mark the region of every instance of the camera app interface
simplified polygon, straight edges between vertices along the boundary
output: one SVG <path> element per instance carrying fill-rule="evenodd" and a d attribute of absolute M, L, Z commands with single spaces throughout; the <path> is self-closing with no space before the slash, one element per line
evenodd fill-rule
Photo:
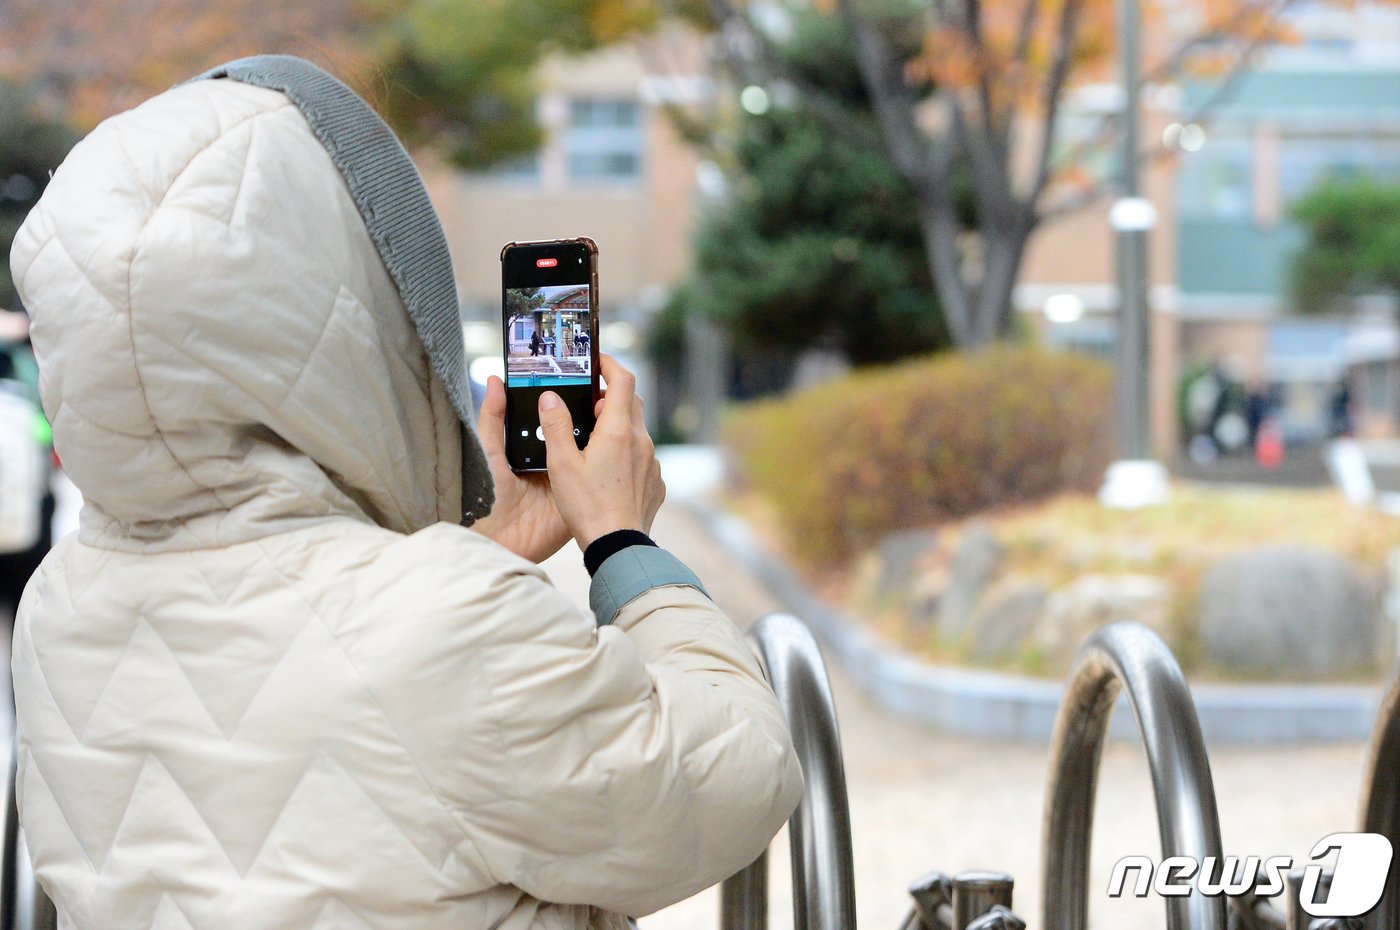
<path fill-rule="evenodd" d="M 546 467 L 546 448 L 538 414 L 539 396 L 549 390 L 561 396 L 570 411 L 577 446 L 584 447 L 593 427 L 594 363 L 595 358 L 592 281 L 592 265 L 587 250 L 571 245 L 554 245 L 546 247 L 518 247 L 506 252 L 503 287 L 503 347 L 505 358 L 507 398 L 507 456 L 515 469 L 540 469 Z"/>

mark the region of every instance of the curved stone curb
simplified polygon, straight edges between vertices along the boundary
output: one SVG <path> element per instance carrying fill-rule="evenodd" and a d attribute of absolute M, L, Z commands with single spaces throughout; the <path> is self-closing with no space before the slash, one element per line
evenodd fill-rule
<path fill-rule="evenodd" d="M 786 564 L 766 551 L 742 520 L 699 502 L 687 504 L 719 544 L 746 565 L 788 608 L 811 626 L 829 655 L 857 685 L 885 709 L 902 717 L 928 723 L 948 732 L 988 738 L 1046 742 L 1050 739 L 1062 690 L 1058 682 L 1001 673 L 925 663 L 895 649 L 814 595 Z M 1379 707 L 1380 687 L 1300 685 L 1197 685 L 1192 690 L 1205 738 L 1214 744 L 1267 744 L 1367 740 Z M 1135 723 L 1122 698 L 1110 730 L 1112 738 L 1136 740 Z"/>

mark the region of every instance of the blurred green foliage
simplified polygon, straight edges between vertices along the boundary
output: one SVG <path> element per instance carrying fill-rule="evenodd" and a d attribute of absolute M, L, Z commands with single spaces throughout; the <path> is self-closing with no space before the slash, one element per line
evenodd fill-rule
<path fill-rule="evenodd" d="M 11 244 L 25 217 L 37 201 L 47 183 L 51 171 L 57 167 L 78 139 L 78 133 L 65 117 L 24 85 L 0 79 L 0 176 L 0 308 L 14 309 L 17 301 L 8 261 Z"/>
<path fill-rule="evenodd" d="M 1400 184 L 1363 177 L 1328 180 L 1293 205 L 1290 214 L 1302 227 L 1307 240 L 1290 267 L 1290 289 L 1295 307 L 1302 312 L 1317 313 L 1336 309 L 1336 302 L 1349 296 L 1377 293 L 1400 294 Z"/>
<path fill-rule="evenodd" d="M 550 52 L 579 53 L 597 49 L 654 28 L 664 15 L 703 20 L 701 0 L 392 0 L 370 0 L 380 8 L 382 26 L 377 33 L 376 56 L 381 65 L 382 86 L 373 95 L 408 145 L 434 147 L 458 167 L 481 170 L 536 151 L 544 138 L 535 116 L 537 66 Z"/>
<path fill-rule="evenodd" d="M 1042 499 L 1063 491 L 1088 491 L 1097 486 L 1112 455 L 1112 379 L 1110 366 L 1087 357 L 1027 348 L 1000 347 L 982 352 L 911 360 L 895 366 L 868 369 L 791 396 L 743 407 L 727 424 L 725 441 L 750 488 L 769 503 L 795 556 L 815 565 L 846 558 L 891 531 L 940 523 L 1001 506 Z"/>
<path fill-rule="evenodd" d="M 929 274 L 912 191 L 895 170 L 878 138 L 849 37 L 839 18 L 810 13 L 795 17 L 793 36 L 781 46 L 785 73 L 803 89 L 784 99 L 781 81 L 773 86 L 774 105 L 762 115 L 743 114 L 737 127 L 728 172 L 729 194 L 703 214 L 695 239 L 694 270 L 677 291 L 655 334 L 657 355 L 677 351 L 680 322 L 687 314 L 705 314 L 727 328 L 737 354 L 790 356 L 813 346 L 836 350 L 856 364 L 891 361 L 948 344 Z M 833 109 L 848 123 L 844 128 L 831 125 Z M 813 109 L 812 97 L 820 97 L 821 115 Z"/>

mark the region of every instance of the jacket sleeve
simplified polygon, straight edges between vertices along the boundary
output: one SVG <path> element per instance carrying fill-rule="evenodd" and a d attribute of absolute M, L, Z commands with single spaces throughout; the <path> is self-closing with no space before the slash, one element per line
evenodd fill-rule
<path fill-rule="evenodd" d="M 459 808 L 461 822 L 492 877 L 548 902 L 591 905 L 637 917 L 683 899 L 735 873 L 756 858 L 791 814 L 801 794 L 802 776 L 780 708 L 749 646 L 734 625 L 697 588 L 680 583 L 651 587 L 620 605 L 610 624 L 600 627 L 540 576 L 524 571 L 498 579 L 496 601 L 508 614 L 509 637 L 481 644 L 472 660 L 480 703 L 464 719 L 456 777 L 440 789 Z"/>

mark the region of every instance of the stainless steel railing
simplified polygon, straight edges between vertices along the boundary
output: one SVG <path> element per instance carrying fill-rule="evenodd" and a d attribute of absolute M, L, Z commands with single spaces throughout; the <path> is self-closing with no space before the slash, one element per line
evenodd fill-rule
<path fill-rule="evenodd" d="M 1076 659 L 1056 721 L 1043 838 L 1043 926 L 1048 930 L 1082 930 L 1086 927 L 1089 856 L 1098 771 L 1111 713 L 1121 690 L 1125 690 L 1146 749 L 1155 796 L 1163 856 L 1223 857 L 1219 821 L 1209 764 L 1194 704 L 1178 663 L 1161 639 L 1139 623 L 1117 622 L 1101 629 L 1084 645 Z M 1227 912 L 1224 898 L 1206 898 L 1194 889 L 1188 896 L 1166 898 L 1169 930 L 1227 930 Z"/>
<path fill-rule="evenodd" d="M 786 717 L 803 770 L 805 785 L 803 796 L 788 825 L 790 841 L 794 907 L 794 930 L 855 930 L 855 894 L 852 843 L 846 784 L 836 713 L 824 661 L 813 636 L 800 619 L 776 612 L 761 619 L 750 633 Z M 767 858 L 766 853 L 721 885 L 721 927 L 725 930 L 765 930 L 767 921 Z"/>
<path fill-rule="evenodd" d="M 1400 666 L 1396 667 L 1386 688 L 1371 737 L 1368 762 L 1362 793 L 1361 830 L 1385 835 L 1394 846 L 1400 846 Z M 1393 862 L 1380 902 L 1366 918 L 1369 930 L 1400 930 L 1400 866 Z"/>
<path fill-rule="evenodd" d="M 0 892 L 0 930 L 57 930 L 57 915 L 54 906 L 37 881 L 19 822 L 16 794 L 18 740 L 12 740 L 8 763 L 4 769 L 4 784 L 5 802 L 0 811 Z"/>

